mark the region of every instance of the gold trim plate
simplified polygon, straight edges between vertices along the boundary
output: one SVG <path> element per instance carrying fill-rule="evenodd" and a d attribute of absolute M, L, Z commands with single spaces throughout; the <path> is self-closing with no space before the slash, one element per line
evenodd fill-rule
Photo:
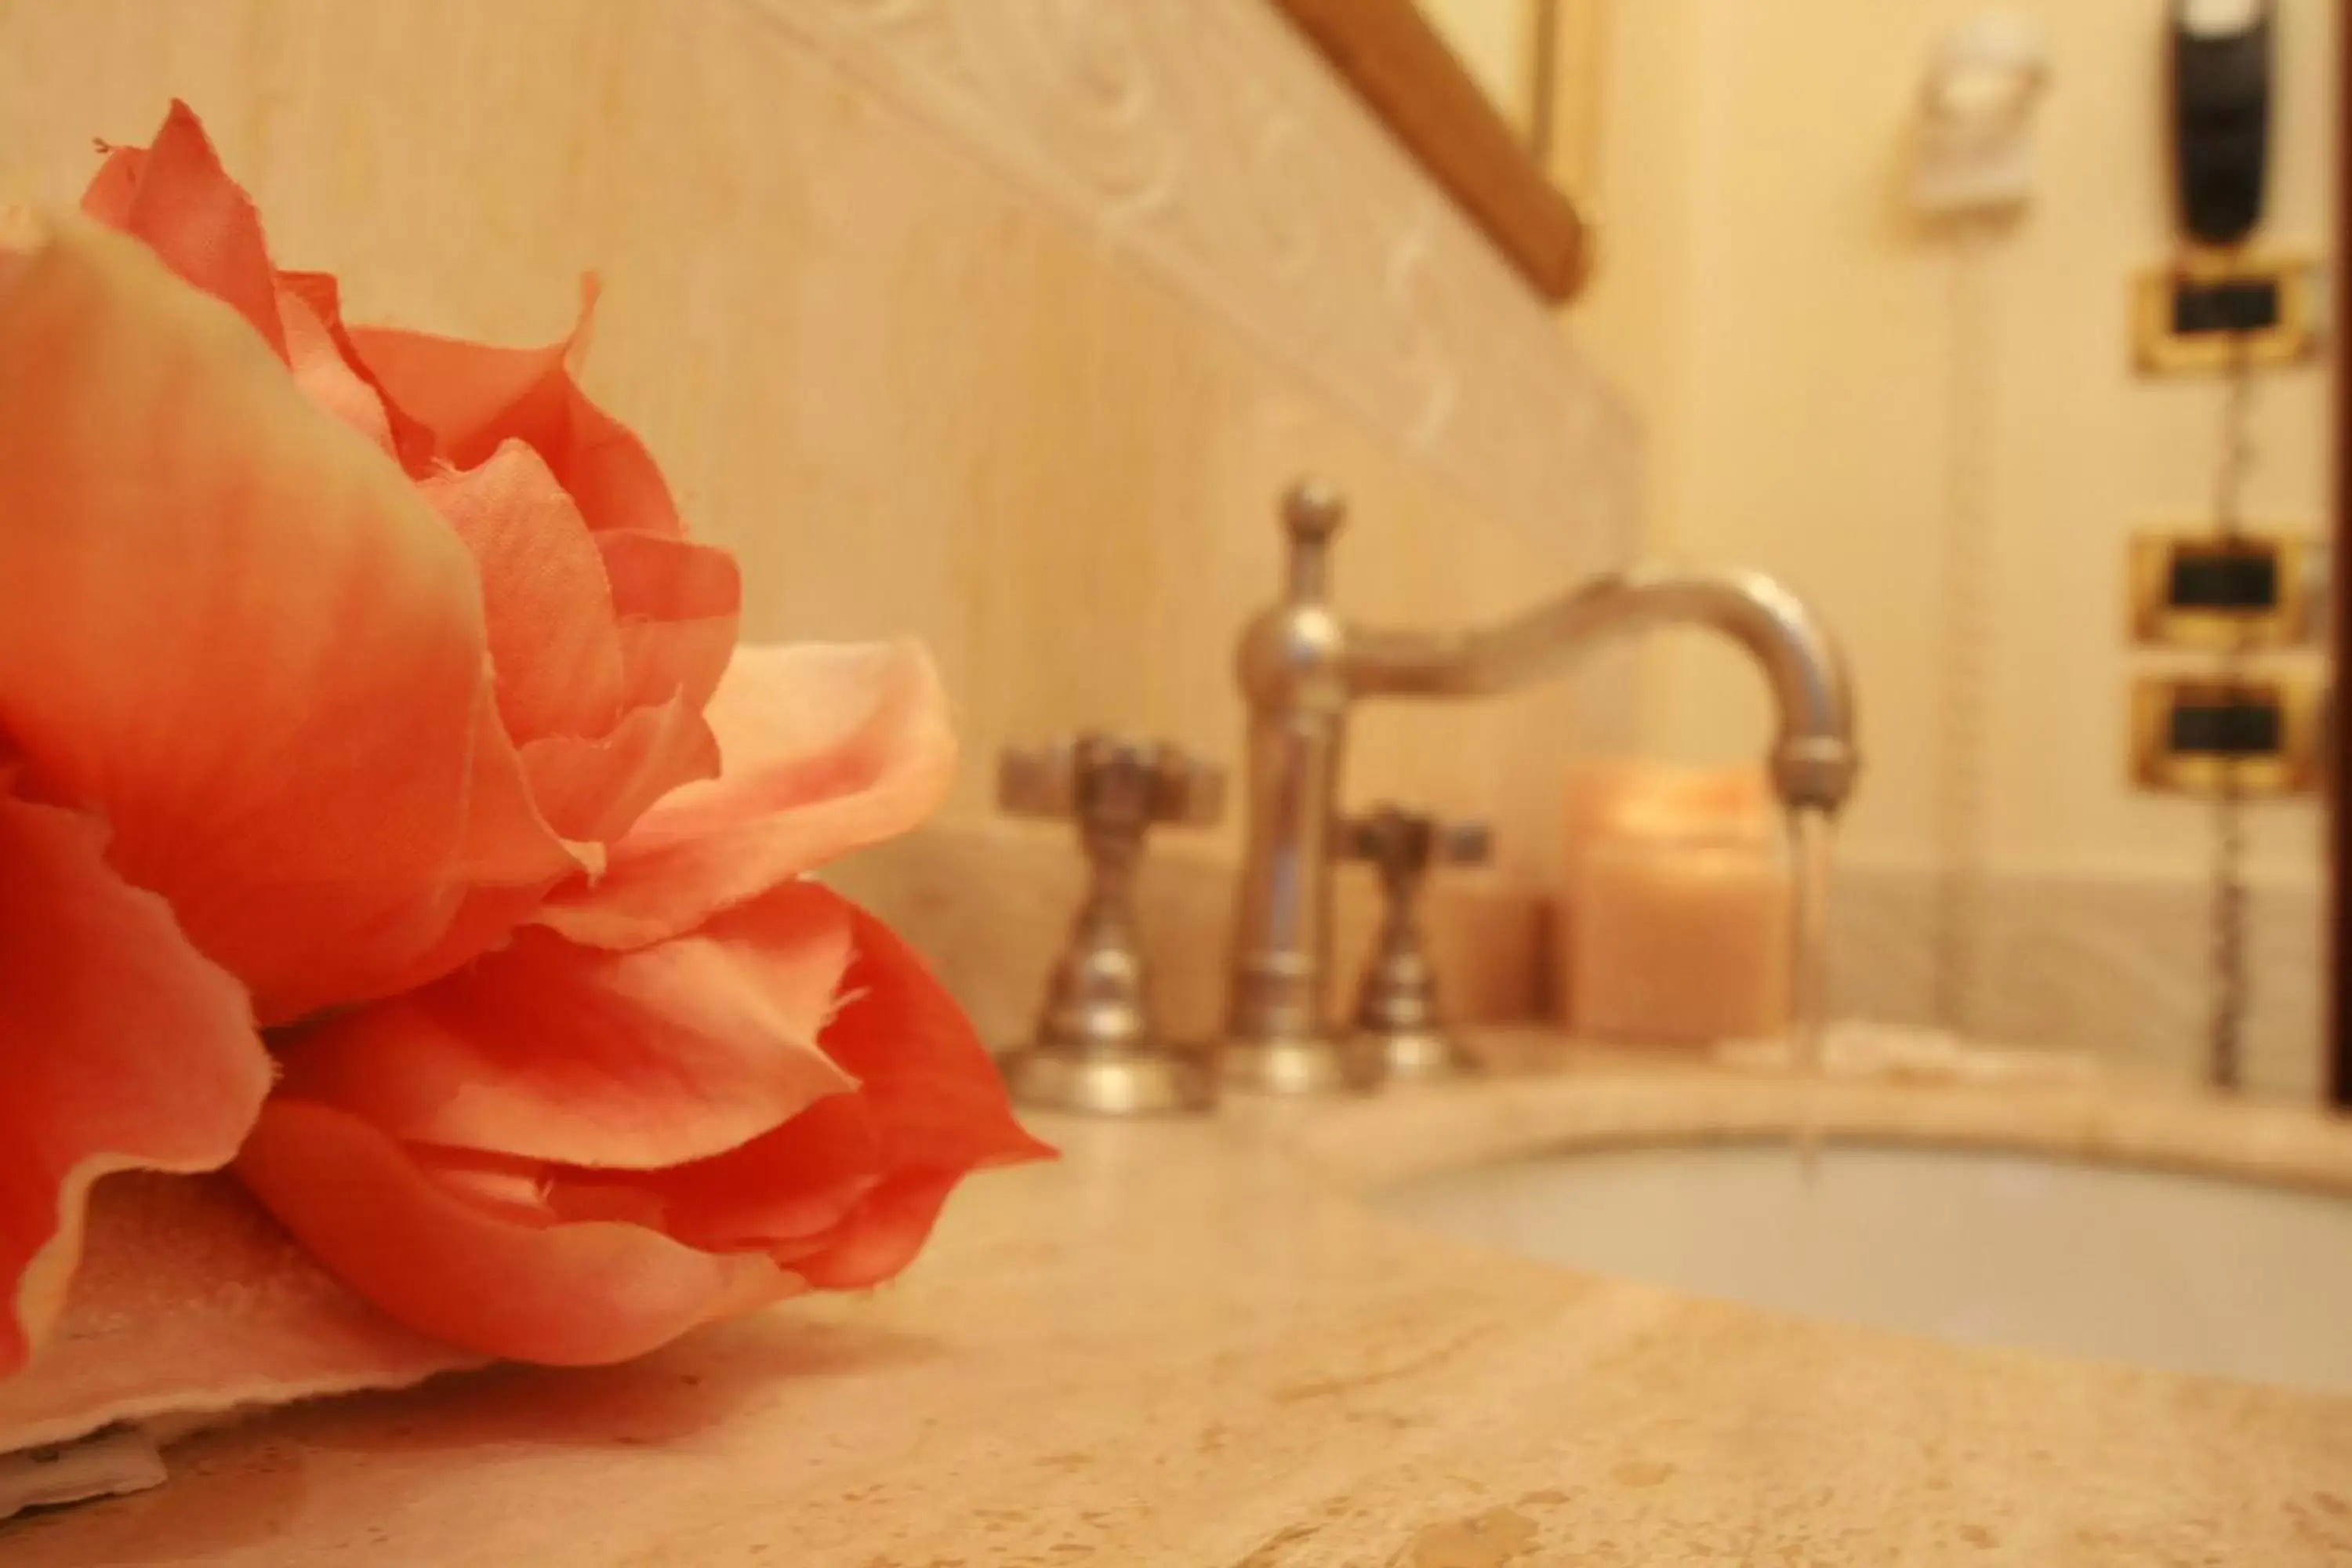
<path fill-rule="evenodd" d="M 2134 333 L 2138 368 L 2151 374 L 2221 374 L 2241 358 L 2248 366 L 2297 363 L 2314 355 L 2319 344 L 2320 303 L 2316 263 L 2309 257 L 2205 251 L 2191 253 L 2141 273 L 2135 287 Z M 2265 281 L 2273 283 L 2279 290 L 2278 319 L 2273 326 L 2251 332 L 2179 332 L 2174 322 L 2174 287 L 2179 282 L 2203 285 Z"/>
<path fill-rule="evenodd" d="M 2142 647 L 2220 650 L 2242 647 L 2273 649 L 2298 647 L 2312 638 L 2315 624 L 2315 586 L 2311 566 L 2312 545 L 2309 537 L 2272 531 L 2250 531 L 2231 540 L 2206 531 L 2185 530 L 2139 531 L 2131 540 L 2128 574 L 2129 637 Z M 2237 552 L 2270 554 L 2276 563 L 2277 600 L 2270 608 L 2252 612 L 2174 605 L 2170 596 L 2175 561 L 2191 552 L 2217 555 Z"/>
<path fill-rule="evenodd" d="M 2131 718 L 2132 778 L 2142 788 L 2205 795 L 2221 794 L 2230 774 L 2241 795 L 2277 796 L 2306 793 L 2315 787 L 2318 776 L 2319 715 L 2316 693 L 2310 681 L 2279 677 L 2242 678 L 2142 676 L 2135 682 Z M 2216 706 L 2232 700 L 2276 709 L 2281 718 L 2279 749 L 2268 754 L 2226 756 L 2174 751 L 2170 743 L 2172 714 L 2184 702 Z"/>

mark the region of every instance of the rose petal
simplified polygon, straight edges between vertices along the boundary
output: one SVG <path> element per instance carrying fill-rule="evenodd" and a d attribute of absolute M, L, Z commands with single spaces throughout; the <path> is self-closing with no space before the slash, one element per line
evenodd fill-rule
<path fill-rule="evenodd" d="M 431 434 L 389 407 L 356 354 L 341 321 L 339 286 L 329 274 L 273 271 L 259 218 L 248 194 L 227 175 L 192 110 L 175 100 L 152 148 L 112 149 L 83 197 L 85 215 L 142 240 L 183 278 L 245 315 L 288 363 L 306 394 L 398 457 L 413 473 L 422 473 L 430 459 Z"/>
<path fill-rule="evenodd" d="M 407 964 L 382 972 L 370 990 L 350 999 L 360 1003 L 395 996 L 425 986 L 509 942 L 520 924 L 537 908 L 546 895 L 546 883 L 469 889 L 458 900 L 455 911 L 438 941 L 415 956 Z M 595 846 L 575 846 L 584 856 L 597 849 Z"/>
<path fill-rule="evenodd" d="M 431 1175 L 438 1185 L 493 1215 L 534 1226 L 542 1226 L 564 1218 L 599 1218 L 635 1217 L 605 1214 L 582 1215 L 559 1214 L 551 1202 L 550 1167 L 545 1162 L 473 1151 L 436 1148 L 418 1152 L 410 1144 L 411 1151 L 429 1160 Z"/>
<path fill-rule="evenodd" d="M 563 374 L 572 340 L 527 348 L 468 342 L 423 332 L 362 324 L 352 331 L 360 358 L 394 402 L 431 432 L 443 462 L 455 467 L 474 467 L 507 440 L 524 439 L 552 465 L 563 444 L 557 440 L 555 455 L 524 435 L 516 410 L 526 412 L 536 434 L 551 420 L 539 404 L 549 383 Z"/>
<path fill-rule="evenodd" d="M 329 328 L 314 308 L 298 293 L 281 289 L 278 312 L 286 333 L 289 363 L 298 384 L 317 404 L 389 453 L 394 449 L 390 423 L 383 403 L 372 388 L 344 365 Z"/>
<path fill-rule="evenodd" d="M 960 1179 L 959 1175 L 919 1173 L 890 1180 L 855 1209 L 823 1247 L 789 1261 L 790 1270 L 813 1289 L 837 1290 L 864 1289 L 886 1282 L 909 1266 L 929 1237 L 948 1198 Z"/>
<path fill-rule="evenodd" d="M 226 1164 L 252 1122 L 269 1084 L 269 1066 L 242 987 L 185 941 L 163 899 L 128 885 L 104 862 L 104 830 L 89 816 L 0 792 L 0 1006 L 5 1009 L 5 1045 L 0 1045 L 0 1378 L 16 1372 L 58 1317 L 78 1256 L 89 1187 L 105 1173 L 135 1168 L 192 1173 Z"/>
<path fill-rule="evenodd" d="M 973 1169 L 1054 1157 L 1051 1148 L 1030 1136 L 1013 1117 L 996 1066 L 963 1013 L 916 955 L 887 926 L 856 906 L 828 893 L 849 913 L 857 953 L 843 984 L 844 1001 L 819 1039 L 826 1054 L 858 1082 L 854 1092 L 820 1100 L 782 1126 L 737 1150 L 693 1163 L 624 1179 L 661 1199 L 667 1231 L 698 1247 L 766 1248 L 813 1282 L 849 1279 L 867 1285 L 904 1266 L 922 1245 L 950 1189 Z"/>
<path fill-rule="evenodd" d="M 502 720 L 509 732 L 523 738 L 522 764 L 540 813 L 567 840 L 603 843 L 618 837 L 656 800 L 685 783 L 715 775 L 720 759 L 701 711 L 731 651 L 739 584 L 730 557 L 678 541 L 640 534 L 592 535 L 541 456 L 522 441 L 509 439 L 477 468 L 429 479 L 422 491 L 466 543 L 479 567 Z M 644 617 L 671 612 L 700 618 L 688 626 L 647 623 Z M 615 618 L 633 618 L 625 642 Z"/>
<path fill-rule="evenodd" d="M 869 1112 L 887 1174 L 920 1169 L 950 1172 L 1055 1157 L 1055 1150 L 1028 1134 L 1013 1116 L 993 1058 L 964 1013 L 919 957 L 888 925 L 854 903 L 841 900 L 851 917 L 856 958 L 844 983 L 844 1001 L 819 1039 L 825 1053 L 860 1082 L 856 1099 Z"/>
<path fill-rule="evenodd" d="M 621 621 L 620 638 L 631 705 L 658 703 L 678 695 L 698 711 L 710 700 L 734 653 L 740 618 L 740 576 L 733 557 L 723 551 L 653 534 L 610 531 L 594 535 Z"/>
<path fill-rule="evenodd" d="M 420 478 L 432 471 L 432 433 L 392 405 L 360 361 L 342 321 L 339 282 L 330 274 L 279 271 L 276 276 L 279 315 L 288 334 L 287 350 L 290 369 L 307 395 L 393 455 L 411 476 Z"/>
<path fill-rule="evenodd" d="M 593 531 L 625 530 L 677 537 L 683 532 L 674 500 L 647 450 L 634 434 L 588 400 L 572 378 L 568 362 L 586 333 L 595 294 L 591 284 L 572 336 L 545 348 L 518 349 L 468 343 L 430 334 L 387 329 L 357 329 L 352 336 L 364 363 L 399 407 L 434 430 L 444 459 L 459 468 L 474 467 L 506 440 L 520 439 L 539 451 Z"/>
<path fill-rule="evenodd" d="M 468 795 L 466 836 L 459 846 L 453 874 L 457 884 L 441 902 L 453 911 L 436 940 L 404 961 L 371 970 L 338 1001 L 355 1004 L 422 987 L 504 943 L 561 878 L 576 869 L 593 875 L 601 870 L 606 854 L 601 843 L 583 841 L 567 843 L 572 860 L 553 875 L 539 874 L 530 865 L 518 868 L 509 861 L 512 846 L 545 836 L 549 825 L 530 794 L 519 755 L 502 742 L 478 748 Z M 487 686 L 480 696 L 477 724 L 486 732 L 499 726 Z"/>
<path fill-rule="evenodd" d="M 613 850 L 604 876 L 592 884 L 576 880 L 551 896 L 534 919 L 585 944 L 620 948 L 643 946 L 685 931 L 845 853 L 904 831 L 935 809 L 951 784 L 956 752 L 935 670 L 919 646 L 902 645 L 812 645 L 739 650 L 707 712 L 723 754 L 720 778 L 679 789 L 648 812 Z"/>
<path fill-rule="evenodd" d="M 274 1215 L 340 1279 L 402 1322 L 460 1346 L 503 1357 L 561 1364 L 591 1364 L 632 1359 L 697 1326 L 791 1295 L 799 1283 L 758 1253 L 719 1256 L 688 1247 L 644 1226 L 600 1221 L 535 1226 L 481 1206 L 434 1177 L 423 1155 L 345 1111 L 280 1095 L 270 1100 L 237 1162 L 236 1171 Z"/>
<path fill-rule="evenodd" d="M 230 306 L 250 324 L 280 359 L 287 358 L 287 342 L 278 315 L 277 288 L 257 213 L 247 194 L 227 175 L 192 110 L 175 99 L 151 148 L 114 148 L 84 197 L 83 209 L 91 218 L 138 238 L 184 279 Z"/>
<path fill-rule="evenodd" d="M 625 1173 L 551 1172 L 551 1201 L 569 1205 L 582 1191 L 621 1187 L 638 1192 L 653 1204 L 663 1228 L 690 1245 L 711 1250 L 755 1250 L 787 1257 L 830 1241 L 853 1208 L 886 1179 L 885 1154 L 871 1108 L 854 1091 L 815 1101 L 793 1120 L 737 1149 L 667 1170 Z"/>
<path fill-rule="evenodd" d="M 478 568 L 500 714 L 509 734 L 525 739 L 548 735 L 603 736 L 619 721 L 623 665 L 614 632 L 615 613 L 602 556 L 572 502 L 537 453 L 520 441 L 505 443 L 477 467 L 428 479 L 419 491 L 464 543 Z"/>
<path fill-rule="evenodd" d="M 521 753 L 534 799 L 548 820 L 568 837 L 606 843 L 621 838 L 652 805 L 685 784 L 715 776 L 721 764 L 717 744 L 702 715 L 678 698 L 656 707 L 634 710 L 610 735 L 599 739 L 551 736 L 527 743 Z"/>
<path fill-rule="evenodd" d="M 101 811 L 115 833 L 109 858 L 132 882 L 164 894 L 195 946 L 248 984 L 265 1023 L 356 996 L 435 944 L 458 903 L 463 875 L 520 886 L 581 864 L 520 800 L 513 751 L 492 717 L 477 575 L 464 551 L 383 453 L 307 402 L 280 366 L 220 304 L 174 281 L 140 246 L 76 220 L 60 219 L 22 250 L 0 253 L 0 577 L 12 592 L 0 628 L 0 723 L 47 790 Z"/>
<path fill-rule="evenodd" d="M 825 889 L 803 883 L 687 936 L 638 952 L 617 954 L 576 946 L 546 931 L 527 931 L 509 947 L 430 987 L 329 1021 L 286 1048 L 283 1093 L 352 1111 L 401 1140 L 585 1166 L 646 1168 L 697 1161 L 735 1147 L 856 1084 L 817 1045 L 851 955 L 848 907 Z"/>
<path fill-rule="evenodd" d="M 738 625 L 735 616 L 689 621 L 624 621 L 616 629 L 625 676 L 625 701 L 631 706 L 656 705 L 674 700 L 698 715 L 709 700 L 735 651 Z"/>

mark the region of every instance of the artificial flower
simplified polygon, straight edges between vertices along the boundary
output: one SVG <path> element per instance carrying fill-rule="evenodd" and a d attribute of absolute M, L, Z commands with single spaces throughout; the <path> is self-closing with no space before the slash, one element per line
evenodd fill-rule
<path fill-rule="evenodd" d="M 24 1369 L 68 1299 L 90 1184 L 116 1169 L 195 1172 L 226 1165 L 344 1284 L 405 1325 L 480 1353 L 555 1362 L 610 1361 L 796 1289 L 870 1285 L 905 1267 L 962 1174 L 1045 1152 L 1013 1121 L 984 1051 L 947 994 L 893 932 L 806 877 L 827 859 L 911 827 L 939 804 L 954 766 L 937 678 L 913 647 L 733 649 L 740 588 L 730 557 L 693 541 L 643 444 L 584 396 L 571 372 L 579 340 L 523 351 L 345 324 L 334 279 L 273 267 L 257 214 L 178 104 L 151 148 L 111 150 L 78 216 L 14 217 L 0 234 L 0 571 L 17 595 L 0 628 L 0 1377 Z"/>

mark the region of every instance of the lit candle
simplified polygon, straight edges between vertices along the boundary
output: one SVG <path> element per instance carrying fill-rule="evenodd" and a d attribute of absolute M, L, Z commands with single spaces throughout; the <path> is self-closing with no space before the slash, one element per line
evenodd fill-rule
<path fill-rule="evenodd" d="M 1790 1003 L 1790 883 L 1764 779 L 1756 770 L 1697 771 L 1616 763 L 1580 773 L 1570 786 L 1569 864 L 1559 942 L 1564 1021 L 1579 1036 L 1610 1041 L 1698 1044 L 1780 1035 L 1788 1026 Z"/>

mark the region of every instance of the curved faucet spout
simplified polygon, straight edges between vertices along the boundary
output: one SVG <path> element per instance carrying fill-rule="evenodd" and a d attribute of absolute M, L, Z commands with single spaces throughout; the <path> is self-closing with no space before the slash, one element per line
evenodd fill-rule
<path fill-rule="evenodd" d="M 1699 573 L 1647 565 L 1597 578 L 1489 628 L 1453 633 L 1389 632 L 1351 628 L 1346 647 L 1349 689 L 1359 697 L 1456 698 L 1512 690 L 1553 675 L 1613 636 L 1666 624 L 1708 626 L 1738 642 L 1755 658 L 1773 693 L 1780 725 L 1771 761 L 1776 784 L 1787 805 L 1833 811 L 1843 805 L 1856 772 L 1852 698 L 1840 648 L 1822 620 L 1801 597 L 1768 575 L 1750 572 Z"/>
<path fill-rule="evenodd" d="M 1295 1093 L 1377 1082 L 1377 1065 L 1329 1029 L 1330 847 L 1349 710 L 1362 698 L 1464 698 L 1515 689 L 1558 671 L 1611 636 L 1666 623 L 1706 625 L 1736 640 L 1756 658 L 1777 699 L 1780 728 L 1769 759 L 1779 794 L 1790 807 L 1832 812 L 1843 804 L 1856 773 L 1853 702 L 1837 641 L 1802 599 L 1769 577 L 1750 573 L 1695 574 L 1647 567 L 1596 579 L 1489 628 L 1456 633 L 1381 631 L 1349 625 L 1329 604 L 1329 552 L 1345 513 L 1337 494 L 1309 482 L 1294 489 L 1284 506 L 1291 549 L 1286 595 L 1255 618 L 1243 637 L 1236 671 L 1250 710 L 1247 839 L 1237 902 L 1223 1073 L 1229 1084 Z"/>

